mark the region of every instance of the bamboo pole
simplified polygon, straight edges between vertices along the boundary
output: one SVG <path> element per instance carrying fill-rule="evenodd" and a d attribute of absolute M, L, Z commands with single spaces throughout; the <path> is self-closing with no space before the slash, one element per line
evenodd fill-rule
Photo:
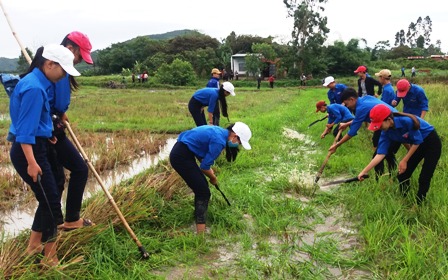
<path fill-rule="evenodd" d="M 17 34 L 14 29 L 7 13 L 5 9 L 1 0 L 0 1 L 0 5 L 3 12 L 10 28 L 12 33 L 19 45 L 24 56 L 30 65 L 32 61 L 32 59 L 31 58 L 24 47 L 22 43 L 18 37 Z"/>

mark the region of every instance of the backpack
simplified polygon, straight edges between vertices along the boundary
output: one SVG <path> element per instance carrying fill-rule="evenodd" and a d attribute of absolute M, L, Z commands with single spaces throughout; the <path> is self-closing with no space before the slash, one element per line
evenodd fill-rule
<path fill-rule="evenodd" d="M 20 78 L 18 75 L 8 74 L 0 73 L 0 80 L 3 85 L 8 96 L 9 97 L 10 97 L 14 89 L 18 82 L 19 82 Z"/>

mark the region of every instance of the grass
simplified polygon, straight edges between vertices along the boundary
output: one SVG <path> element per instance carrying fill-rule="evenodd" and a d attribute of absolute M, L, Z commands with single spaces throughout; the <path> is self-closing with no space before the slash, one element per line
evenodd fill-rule
<path fill-rule="evenodd" d="M 426 202 L 419 208 L 414 207 L 412 196 L 404 200 L 399 194 L 396 179 L 385 176 L 377 182 L 370 179 L 325 191 L 319 190 L 312 196 L 312 181 L 333 140 L 330 135 L 321 140 L 319 136 L 324 128 L 324 121 L 308 129 L 308 124 L 323 116 L 315 113 L 315 101 L 326 100 L 326 90 L 322 88 L 277 88 L 273 90 L 237 87 L 237 96 L 228 98 L 230 120 L 246 122 L 252 128 L 251 151 L 242 151 L 233 164 L 220 157 L 215 165 L 220 187 L 232 203 L 230 208 L 217 191 L 211 187 L 212 195 L 207 222 L 211 232 L 204 237 L 195 235 L 192 229 L 193 196 L 166 161 L 115 188 L 111 192 L 140 240 L 152 254 L 148 261 L 140 260 L 136 245 L 122 226 L 101 192 L 84 202 L 84 214 L 95 221 L 100 226 L 60 236 L 64 266 L 43 272 L 18 253 L 24 250 L 27 232 L 12 240 L 5 240 L 0 249 L 0 260 L 3 276 L 15 279 L 93 279 L 376 279 L 444 279 L 448 273 L 447 259 L 448 203 L 446 153 L 445 145 Z M 70 106 L 69 117 L 76 133 L 87 134 L 130 132 L 141 133 L 178 133 L 194 125 L 186 106 L 195 89 L 108 89 L 86 86 L 76 93 Z M 355 176 L 371 159 L 371 133 L 364 128 L 331 157 L 321 177 L 322 182 L 333 178 Z M 444 145 L 447 135 L 443 124 L 447 117 L 446 109 L 448 90 L 441 84 L 429 84 L 425 86 L 430 102 L 428 121 L 436 127 Z M 0 96 L 0 112 L 5 112 L 6 97 Z M 417 172 L 413 177 L 412 187 L 416 190 Z M 138 142 L 130 141 L 130 149 L 136 149 Z M 94 145 L 87 141 L 85 149 L 89 150 Z M 0 126 L 7 127 L 7 121 L 0 121 Z"/>

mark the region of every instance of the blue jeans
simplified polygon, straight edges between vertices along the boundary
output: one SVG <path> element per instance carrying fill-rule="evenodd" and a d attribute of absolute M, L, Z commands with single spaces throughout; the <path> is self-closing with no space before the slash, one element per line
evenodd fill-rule
<path fill-rule="evenodd" d="M 53 240 L 56 236 L 57 230 L 56 220 L 61 219 L 62 215 L 61 205 L 59 196 L 59 192 L 50 165 L 48 161 L 47 152 L 48 139 L 44 138 L 36 138 L 36 144 L 32 145 L 33 153 L 37 163 L 40 167 L 42 171 L 41 180 L 41 187 L 37 182 L 33 182 L 32 177 L 29 176 L 27 171 L 28 163 L 20 143 L 13 142 L 10 153 L 11 162 L 18 173 L 21 177 L 31 188 L 38 202 L 38 206 L 34 218 L 32 226 L 32 230 L 38 232 L 42 232 L 42 237 L 41 241 L 45 242 Z"/>

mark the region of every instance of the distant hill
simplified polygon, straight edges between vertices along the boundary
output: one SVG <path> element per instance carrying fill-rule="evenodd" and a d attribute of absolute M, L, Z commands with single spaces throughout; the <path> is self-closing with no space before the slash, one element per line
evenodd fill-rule
<path fill-rule="evenodd" d="M 149 38 L 156 40 L 166 40 L 171 39 L 175 37 L 190 34 L 199 34 L 201 33 L 195 30 L 183 29 L 185 30 L 177 30 L 160 34 L 144 35 Z M 14 59 L 0 57 L 0 73 L 13 73 L 16 71 L 18 58 Z M 84 63 L 76 66 L 77 69 L 82 72 L 84 70 L 88 69 L 92 67 Z M 92 52 L 92 58 L 95 60 L 98 52 L 98 50 Z M 134 40 L 132 39 L 127 41 Z"/>
<path fill-rule="evenodd" d="M 18 65 L 18 58 L 11 59 L 9 58 L 0 57 L 0 73 L 15 73 L 16 70 Z"/>
<path fill-rule="evenodd" d="M 162 34 L 158 34 L 148 35 L 146 36 L 148 37 L 155 40 L 166 40 L 174 38 L 178 36 L 180 36 L 190 34 L 199 34 L 201 33 L 195 30 L 183 29 L 185 30 L 179 30 L 168 32 Z"/>

